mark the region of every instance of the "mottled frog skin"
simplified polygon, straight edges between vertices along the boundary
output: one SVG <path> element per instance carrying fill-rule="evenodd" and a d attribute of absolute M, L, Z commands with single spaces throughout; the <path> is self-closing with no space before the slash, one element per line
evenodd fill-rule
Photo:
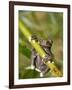
<path fill-rule="evenodd" d="M 36 68 L 40 70 L 40 72 L 44 74 L 48 72 L 49 70 L 48 66 L 45 65 L 42 58 L 40 56 L 33 47 L 32 51 L 31 60 L 31 65 L 35 67 L 33 68 Z M 53 42 L 52 40 L 46 40 L 48 41 L 44 40 L 41 40 L 40 43 L 40 45 L 45 52 L 46 52 L 47 56 L 44 58 L 47 63 L 48 60 L 52 62 L 52 61 L 54 57 L 52 53 L 51 49 Z M 37 39 L 36 37 L 36 41 L 39 41 Z M 34 39 L 35 41 L 35 38 Z"/>

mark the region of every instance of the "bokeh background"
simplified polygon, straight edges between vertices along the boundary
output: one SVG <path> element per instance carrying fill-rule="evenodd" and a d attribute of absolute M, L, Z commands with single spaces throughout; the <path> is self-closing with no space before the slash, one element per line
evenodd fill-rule
<path fill-rule="evenodd" d="M 54 61 L 56 65 L 60 70 L 62 73 L 63 71 L 63 13 L 59 12 L 58 13 L 56 12 L 48 12 L 32 11 L 23 11 L 23 10 L 21 11 L 20 9 L 19 14 L 19 20 L 22 19 L 25 25 L 29 30 L 32 34 L 32 35 L 36 35 L 39 39 L 46 39 L 44 40 L 52 39 L 53 41 L 52 51 L 54 55 L 54 59 L 55 57 Z M 40 78 L 39 73 L 37 71 L 31 70 L 26 70 L 25 68 L 31 65 L 31 51 L 32 47 L 25 37 L 19 29 L 19 79 L 34 78 Z M 53 77 L 51 73 L 52 72 L 48 72 L 44 77 Z"/>

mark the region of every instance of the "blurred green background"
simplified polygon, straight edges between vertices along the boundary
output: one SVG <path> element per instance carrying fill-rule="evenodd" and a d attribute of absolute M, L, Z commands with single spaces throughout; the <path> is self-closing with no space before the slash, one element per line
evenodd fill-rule
<path fill-rule="evenodd" d="M 58 13 L 54 12 L 42 12 L 38 11 L 40 12 L 36 11 L 21 11 L 20 9 L 19 14 L 19 20 L 22 19 L 24 23 L 29 30 L 32 34 L 33 35 L 38 35 L 36 36 L 40 39 L 46 39 L 44 40 L 52 39 L 53 41 L 52 51 L 54 55 L 55 58 L 54 61 L 56 65 L 60 70 L 62 73 L 63 71 L 63 13 L 59 12 Z M 25 37 L 23 35 L 21 31 L 19 29 L 19 79 L 32 78 L 38 78 L 40 77 L 38 72 L 33 70 L 26 70 L 25 68 L 31 65 L 31 51 L 32 47 Z M 51 73 L 52 72 L 48 72 L 44 77 L 53 77 Z"/>

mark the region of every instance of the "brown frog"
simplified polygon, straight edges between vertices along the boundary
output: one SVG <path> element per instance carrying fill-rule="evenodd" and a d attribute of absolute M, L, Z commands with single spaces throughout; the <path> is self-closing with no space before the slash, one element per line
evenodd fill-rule
<path fill-rule="evenodd" d="M 48 66 L 45 64 L 44 64 L 43 60 L 40 56 L 33 47 L 32 51 L 31 60 L 31 65 L 32 69 L 34 69 L 38 71 L 39 73 L 40 71 L 40 77 L 43 77 L 45 73 L 46 73 L 50 70 Z M 34 37 L 33 35 L 32 40 L 36 40 L 34 41 L 39 42 L 40 45 L 45 52 L 46 53 L 46 57 L 44 59 L 45 62 L 50 61 L 51 63 L 54 57 L 52 52 L 51 49 L 53 42 L 52 40 L 46 40 L 48 41 L 44 40 L 41 40 L 40 43 L 35 35 Z"/>

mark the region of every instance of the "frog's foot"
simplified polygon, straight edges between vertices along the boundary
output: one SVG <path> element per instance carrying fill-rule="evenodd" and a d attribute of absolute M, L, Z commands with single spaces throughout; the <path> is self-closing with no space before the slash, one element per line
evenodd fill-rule
<path fill-rule="evenodd" d="M 41 77 L 43 77 L 43 73 L 41 71 L 40 76 Z"/>
<path fill-rule="evenodd" d="M 42 72 L 37 68 L 34 69 L 38 72 Z"/>
<path fill-rule="evenodd" d="M 28 70 L 29 69 L 34 70 L 36 68 L 34 67 L 36 66 L 32 65 L 25 68 Z"/>

